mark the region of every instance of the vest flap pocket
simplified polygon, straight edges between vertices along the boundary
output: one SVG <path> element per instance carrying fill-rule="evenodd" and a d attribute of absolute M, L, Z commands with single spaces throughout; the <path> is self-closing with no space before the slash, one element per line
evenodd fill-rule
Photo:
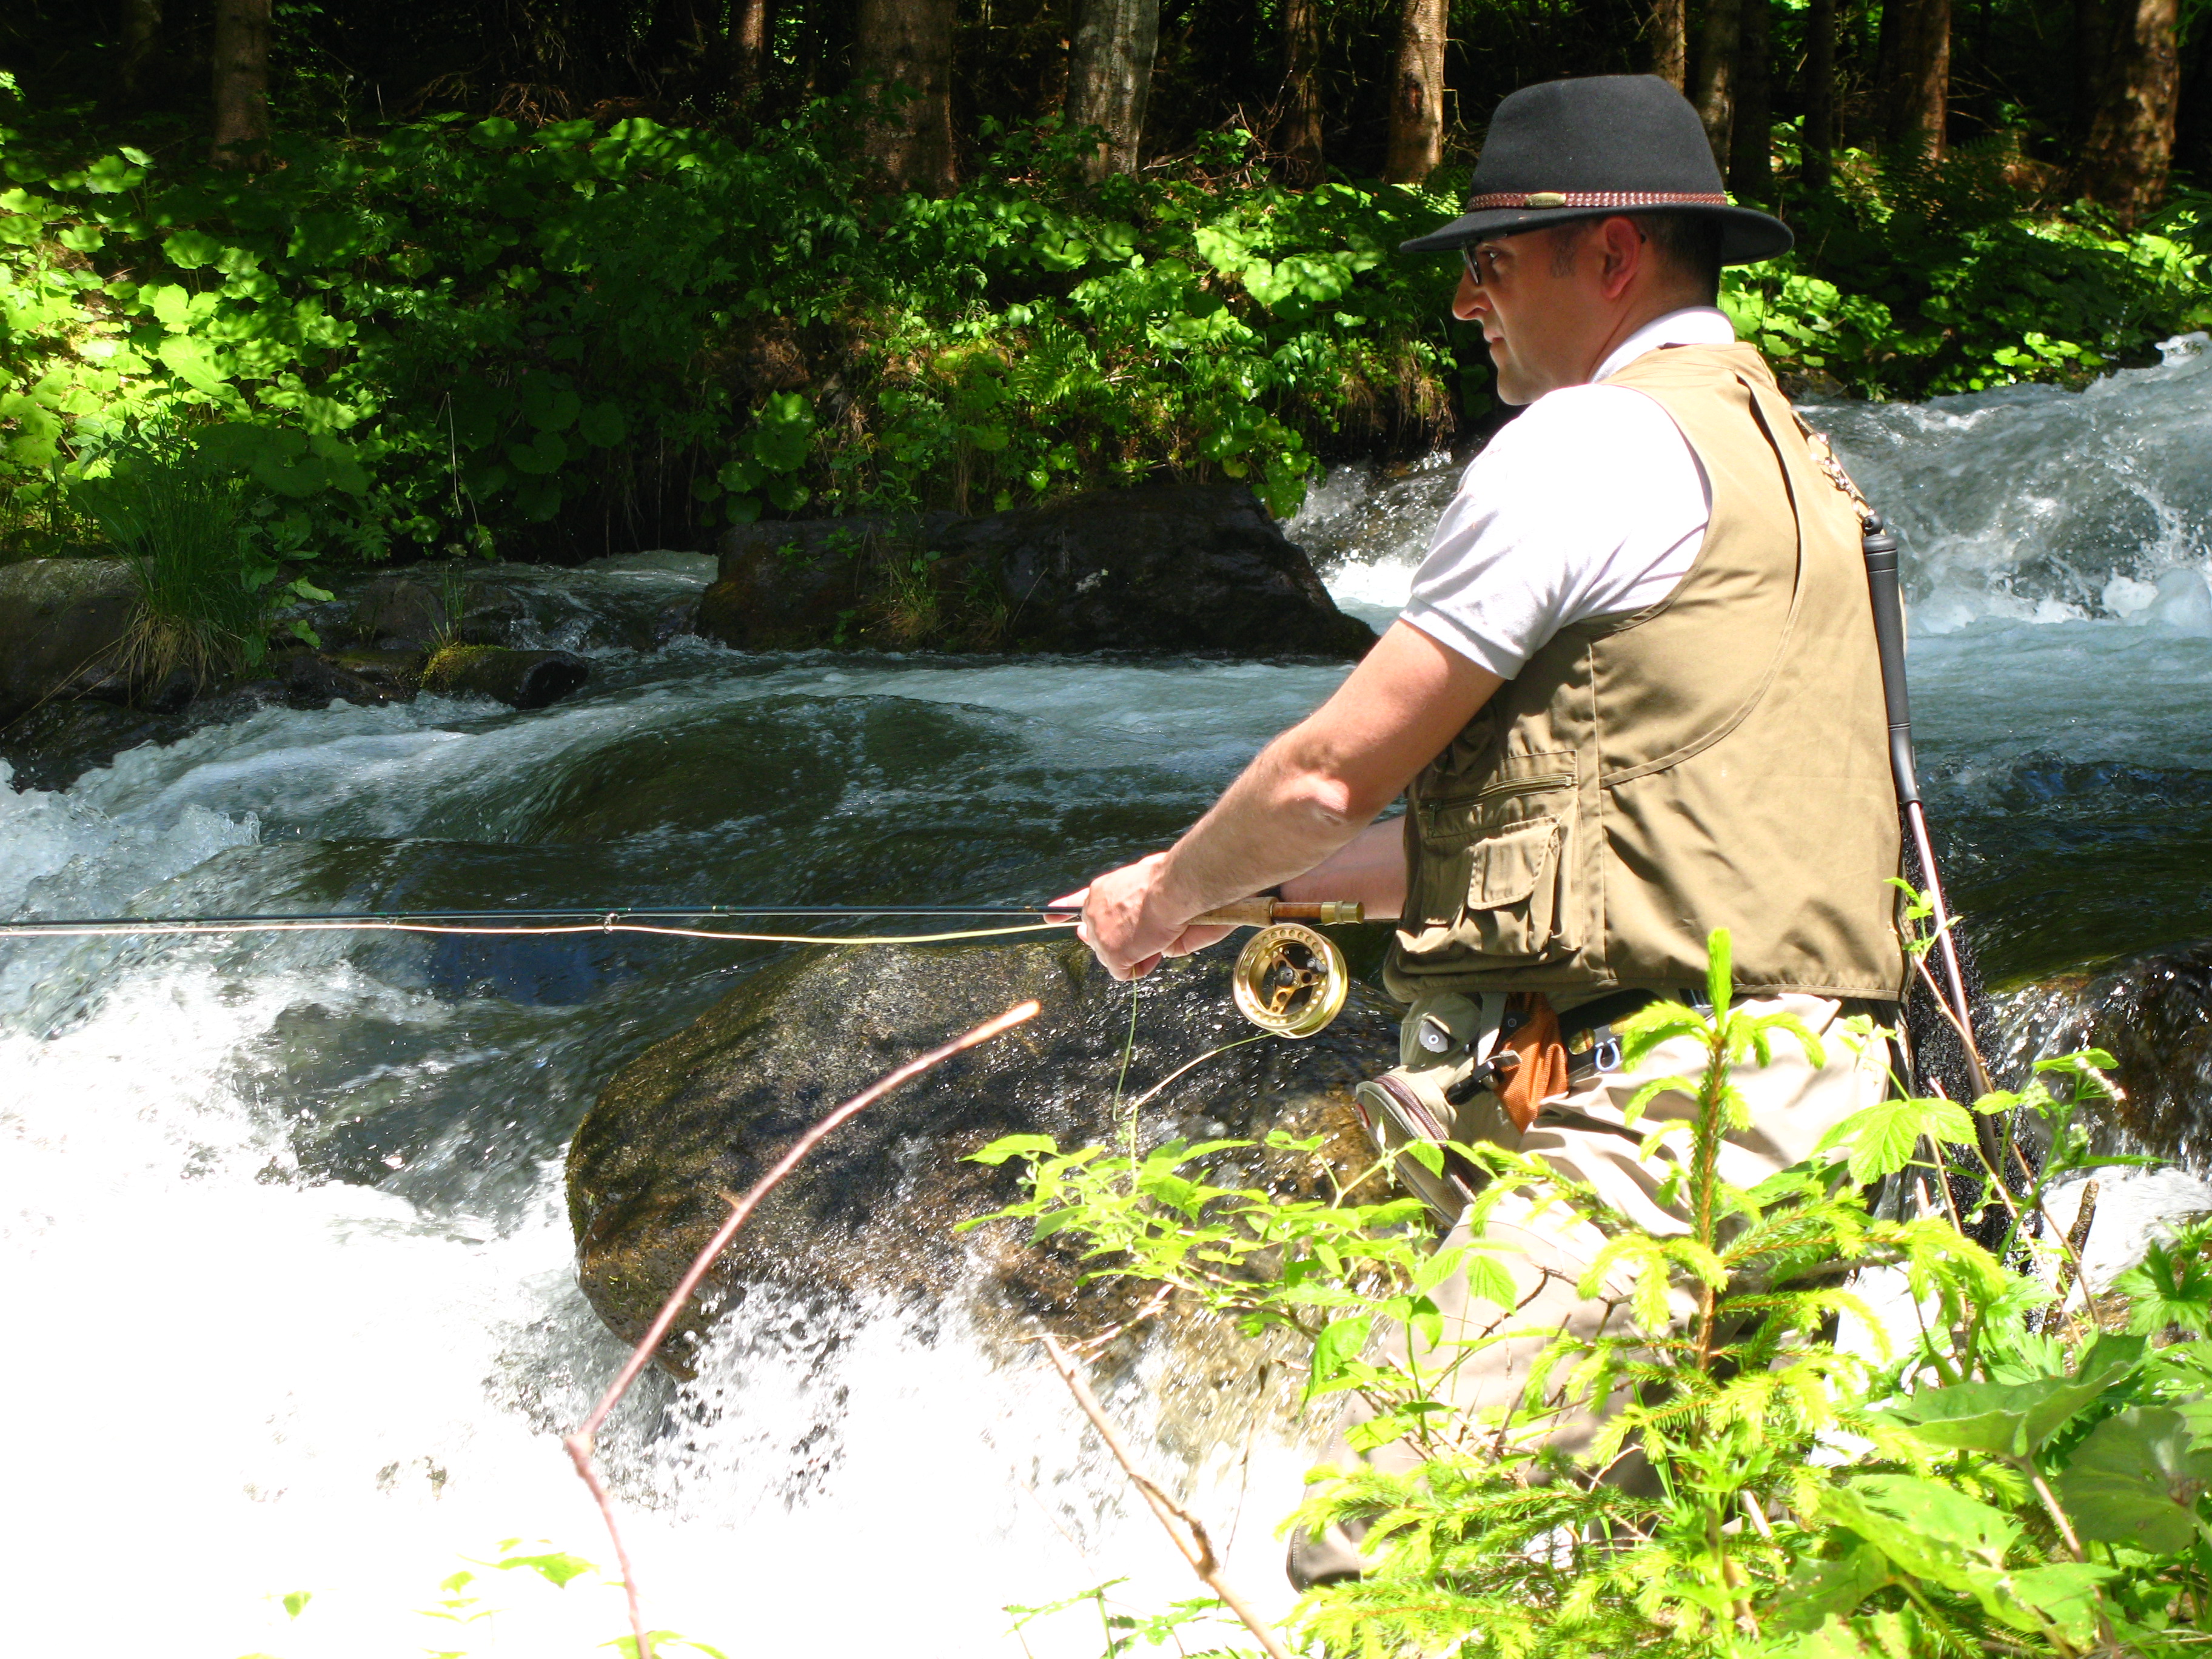
<path fill-rule="evenodd" d="M 1522 904 L 1529 901 L 1555 864 L 1560 837 L 1560 823 L 1557 818 L 1534 819 L 1474 845 L 1467 903 L 1470 908 L 1489 909 Z"/>

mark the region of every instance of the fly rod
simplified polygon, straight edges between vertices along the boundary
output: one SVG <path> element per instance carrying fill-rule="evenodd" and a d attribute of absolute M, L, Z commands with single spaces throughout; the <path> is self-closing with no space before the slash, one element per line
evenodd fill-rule
<path fill-rule="evenodd" d="M 786 905 L 532 907 L 44 920 L 0 924 L 0 939 L 207 936 L 248 933 L 381 932 L 479 937 L 528 937 L 626 933 L 744 943 L 837 946 L 923 945 L 1072 928 L 1079 921 L 1079 909 L 1067 905 Z M 1261 1028 L 1287 1037 L 1311 1036 L 1334 1019 L 1348 994 L 1349 974 L 1341 950 L 1312 927 L 1357 923 L 1364 919 L 1360 903 L 1250 898 L 1194 917 L 1192 924 L 1259 928 L 1237 958 L 1231 985 L 1239 1010 Z M 753 932 L 711 924 L 752 919 L 813 922 L 882 919 L 984 922 L 985 926 L 895 934 Z"/>

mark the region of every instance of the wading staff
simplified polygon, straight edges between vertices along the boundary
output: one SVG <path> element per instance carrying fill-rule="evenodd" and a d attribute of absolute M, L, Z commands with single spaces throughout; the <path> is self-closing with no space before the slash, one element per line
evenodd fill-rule
<path fill-rule="evenodd" d="M 1890 760 L 1896 797 L 1920 866 L 1936 927 L 1936 945 L 1943 980 L 1937 991 L 1956 1020 L 1965 1060 L 1978 1097 L 1992 1091 L 1978 1048 L 1966 978 L 1954 936 L 1954 924 L 1945 897 L 1917 775 L 1905 672 L 1904 623 L 1899 579 L 1899 540 L 1879 514 L 1869 510 L 1863 514 L 1863 544 L 1887 709 Z"/>

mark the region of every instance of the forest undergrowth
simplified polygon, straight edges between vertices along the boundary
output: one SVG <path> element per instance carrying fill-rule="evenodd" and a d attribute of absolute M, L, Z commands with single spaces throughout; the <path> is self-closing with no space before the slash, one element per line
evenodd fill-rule
<path fill-rule="evenodd" d="M 1395 244 L 1450 216 L 1464 180 L 1445 171 L 1421 187 L 1336 179 L 1304 191 L 1270 183 L 1242 131 L 1219 134 L 1172 165 L 1085 184 L 1079 143 L 1053 126 L 994 131 L 973 180 L 944 198 L 867 187 L 851 102 L 824 101 L 744 141 L 637 118 L 524 125 L 447 115 L 347 135 L 280 137 L 259 173 L 88 138 L 82 112 L 48 107 L 0 77 L 0 556 L 88 550 L 102 539 L 75 489 L 135 445 L 183 440 L 240 480 L 249 562 L 489 556 L 563 561 L 642 545 L 698 545 L 720 525 L 762 517 L 1000 507 L 1150 477 L 1242 478 L 1285 515 L 1326 458 L 1411 455 L 1468 438 L 1492 410 L 1480 335 L 1449 319 L 1453 262 L 1396 257 Z M 2152 228 L 2124 235 L 2086 207 L 2030 210 L 1998 171 L 1972 159 L 1901 175 L 1856 157 L 1832 191 L 1792 198 L 1798 252 L 1728 276 L 1723 302 L 1793 386 L 1820 393 L 1910 398 L 2035 379 L 2076 384 L 2212 317 L 2204 283 L 2212 206 L 2185 193 Z"/>

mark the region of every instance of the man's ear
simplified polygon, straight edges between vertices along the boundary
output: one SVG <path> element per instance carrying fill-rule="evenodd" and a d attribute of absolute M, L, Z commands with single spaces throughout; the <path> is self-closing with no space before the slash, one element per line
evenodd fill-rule
<path fill-rule="evenodd" d="M 1601 220 L 1598 231 L 1603 256 L 1601 266 L 1601 293 L 1607 301 L 1618 300 L 1645 270 L 1650 260 L 1650 250 L 1644 234 L 1632 220 L 1623 216 Z"/>

